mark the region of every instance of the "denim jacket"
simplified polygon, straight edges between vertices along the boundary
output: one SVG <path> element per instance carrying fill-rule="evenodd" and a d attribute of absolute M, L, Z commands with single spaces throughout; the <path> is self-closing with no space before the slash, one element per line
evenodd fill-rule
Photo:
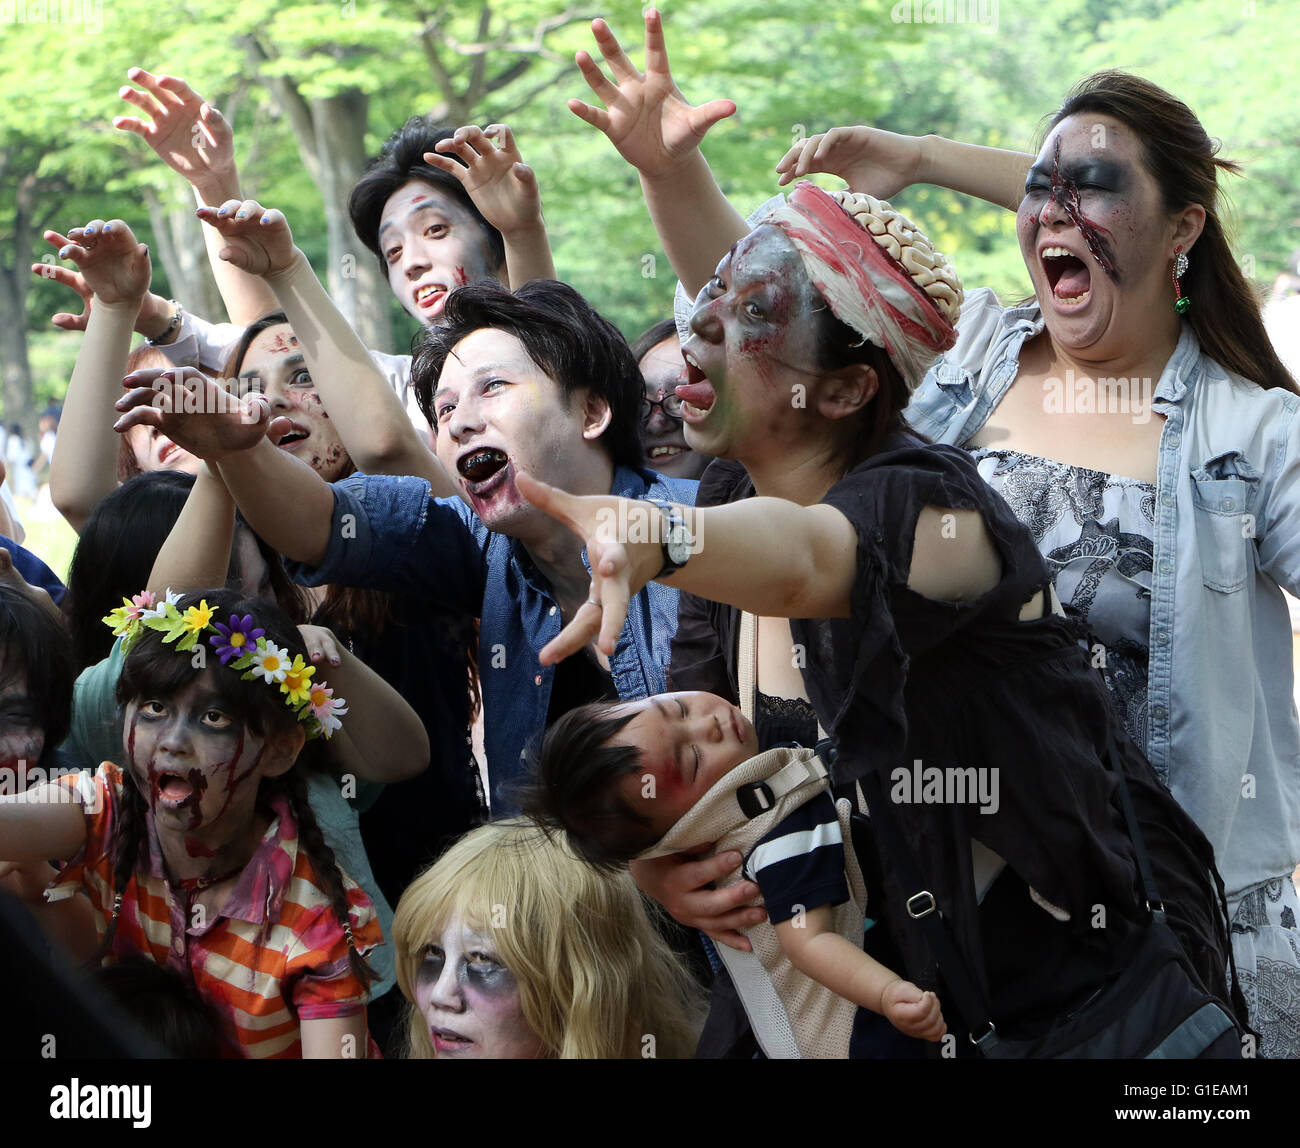
<path fill-rule="evenodd" d="M 1180 339 L 1154 390 L 1153 411 L 1164 416 L 1158 458 L 1149 643 L 1148 757 L 1158 773 L 1212 841 L 1230 900 L 1268 879 L 1291 874 L 1300 858 L 1300 729 L 1293 700 L 1292 628 L 1280 586 L 1300 594 L 1300 398 L 1280 389 L 1266 390 L 1226 370 L 1203 353 L 1189 324 L 1183 324 Z M 971 292 L 962 311 L 957 345 L 932 366 L 906 412 L 914 428 L 940 442 L 963 446 L 982 427 L 1017 375 L 1020 348 L 1045 326 L 1037 302 L 1004 310 L 990 290 Z"/>
<path fill-rule="evenodd" d="M 452 611 L 480 617 L 478 669 L 483 700 L 485 740 L 493 816 L 515 812 L 507 785 L 521 778 L 527 742 L 545 727 L 555 667 L 541 667 L 536 655 L 562 628 L 561 614 L 547 582 L 518 540 L 490 531 L 460 498 L 431 498 L 429 482 L 413 477 L 357 475 L 333 484 L 334 506 L 330 543 L 320 566 L 286 562 L 291 577 L 304 585 L 338 584 L 418 595 Z M 665 691 L 671 641 L 677 625 L 678 590 L 652 581 L 633 598 L 609 668 L 620 698 L 636 699 Z M 662 499 L 693 506 L 697 482 L 617 467 L 610 493 L 621 497 Z"/>

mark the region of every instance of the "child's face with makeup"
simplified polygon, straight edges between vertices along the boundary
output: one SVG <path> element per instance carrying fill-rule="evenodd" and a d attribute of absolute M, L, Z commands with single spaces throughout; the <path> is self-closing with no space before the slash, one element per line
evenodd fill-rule
<path fill-rule="evenodd" d="M 458 911 L 425 949 L 416 976 L 415 991 L 416 1005 L 427 1024 L 437 1057 L 497 1059 L 530 1059 L 542 1056 L 543 1044 L 527 1024 L 522 1011 L 517 979 L 502 962 L 489 931 L 470 929 Z"/>
<path fill-rule="evenodd" d="M 237 383 L 237 394 L 264 393 L 270 402 L 272 417 L 288 417 L 292 428 L 278 441 L 279 448 L 305 461 L 326 481 L 335 481 L 347 469 L 350 459 L 310 375 L 299 341 L 288 325 L 282 324 L 264 329 L 251 342 L 244 357 Z"/>
<path fill-rule="evenodd" d="M 634 718 L 613 737 L 611 744 L 637 746 L 642 755 L 639 767 L 619 782 L 624 796 L 632 808 L 649 817 L 653 828 L 662 836 L 725 774 L 759 752 L 757 733 L 741 711 L 717 695 L 701 692 L 660 694 L 618 707 L 620 712 L 634 711 Z"/>
<path fill-rule="evenodd" d="M 1102 115 L 1082 114 L 1067 118 L 1051 132 L 1029 173 L 1016 224 L 1022 252 L 1052 337 L 1070 350 L 1089 350 L 1099 357 L 1113 355 L 1150 333 L 1173 304 L 1169 278 L 1176 222 L 1165 212 L 1159 187 L 1142 162 L 1142 140 L 1121 122 Z"/>
<path fill-rule="evenodd" d="M 160 828 L 202 837 L 202 846 L 211 849 L 233 839 L 252 822 L 260 779 L 281 756 L 234 715 L 215 688 L 215 668 L 209 667 L 181 689 L 166 697 L 139 697 L 126 706 L 124 728 L 125 746 L 132 773 Z"/>

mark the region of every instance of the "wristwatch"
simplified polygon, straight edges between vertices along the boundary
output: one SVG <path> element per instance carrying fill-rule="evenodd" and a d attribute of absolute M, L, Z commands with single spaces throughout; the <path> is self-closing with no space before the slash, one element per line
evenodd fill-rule
<path fill-rule="evenodd" d="M 645 499 L 650 503 L 658 507 L 662 515 L 661 541 L 665 563 L 653 580 L 658 580 L 670 575 L 684 566 L 696 548 L 694 533 L 676 507 L 671 502 L 655 499 Z"/>

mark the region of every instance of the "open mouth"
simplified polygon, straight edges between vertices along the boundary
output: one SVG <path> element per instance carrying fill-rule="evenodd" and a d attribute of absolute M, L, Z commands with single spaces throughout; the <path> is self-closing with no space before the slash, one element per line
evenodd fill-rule
<path fill-rule="evenodd" d="M 682 400 L 682 415 L 686 422 L 697 422 L 705 418 L 716 402 L 716 392 L 704 371 L 689 352 L 683 351 L 683 356 L 686 366 L 687 381 L 675 388 L 676 395 Z"/>
<path fill-rule="evenodd" d="M 166 804 L 174 806 L 180 806 L 186 803 L 195 793 L 195 788 L 189 780 L 175 773 L 163 773 L 158 777 L 157 788 L 159 799 Z"/>
<path fill-rule="evenodd" d="M 1081 304 L 1088 298 L 1091 288 L 1091 271 L 1084 261 L 1064 247 L 1054 246 L 1044 248 L 1039 255 L 1054 299 L 1061 305 L 1068 306 Z"/>
<path fill-rule="evenodd" d="M 183 451 L 180 447 L 169 439 L 161 438 L 158 453 L 158 463 L 160 468 L 166 465 L 169 459 Z"/>
<path fill-rule="evenodd" d="M 464 1051 L 473 1045 L 473 1041 L 454 1031 L 435 1028 L 430 1028 L 430 1037 L 437 1051 L 442 1052 L 453 1052 Z"/>
<path fill-rule="evenodd" d="M 442 284 L 427 284 L 418 288 L 415 293 L 415 303 L 420 310 L 435 315 L 441 313 L 448 293 L 447 287 Z"/>
<path fill-rule="evenodd" d="M 493 448 L 484 448 L 472 452 L 459 459 L 457 465 L 459 473 L 471 485 L 483 485 L 509 463 L 508 456 L 502 452 Z"/>
<path fill-rule="evenodd" d="M 682 445 L 667 444 L 650 447 L 646 455 L 650 461 L 660 461 L 676 457 L 687 452 L 689 448 Z"/>
<path fill-rule="evenodd" d="M 281 448 L 287 448 L 305 440 L 309 437 L 309 432 L 303 430 L 293 425 L 280 439 L 277 445 Z"/>

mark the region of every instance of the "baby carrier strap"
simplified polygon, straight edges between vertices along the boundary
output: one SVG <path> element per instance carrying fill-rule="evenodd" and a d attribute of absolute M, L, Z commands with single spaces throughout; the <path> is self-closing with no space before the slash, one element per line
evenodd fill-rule
<path fill-rule="evenodd" d="M 765 921 L 745 931 L 754 948 L 749 954 L 719 944 L 717 951 L 733 981 L 760 1046 L 770 1059 L 847 1058 L 857 1006 L 797 971 L 783 953 L 774 926 Z M 650 849 L 640 855 L 645 860 L 716 842 L 716 851 L 738 850 L 748 859 L 753 847 L 799 806 L 828 789 L 827 763 L 816 751 L 799 747 L 777 747 L 753 757 L 725 775 Z M 837 932 L 861 948 L 864 922 L 863 884 L 844 813 L 839 807 L 837 802 L 851 900 L 832 909 Z M 745 879 L 741 870 L 719 884 L 726 885 Z"/>

